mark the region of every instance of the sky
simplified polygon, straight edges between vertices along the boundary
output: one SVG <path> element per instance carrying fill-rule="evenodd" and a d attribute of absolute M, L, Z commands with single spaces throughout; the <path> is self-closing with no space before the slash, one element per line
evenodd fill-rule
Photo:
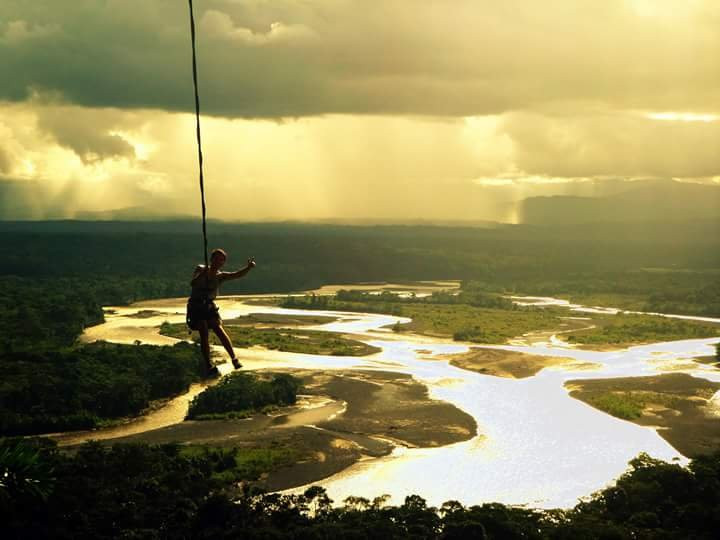
<path fill-rule="evenodd" d="M 444 0 L 195 0 L 208 217 L 231 220 L 396 219 L 516 221 L 516 201 L 541 194 L 607 195 L 629 180 L 666 179 L 720 185 L 720 3 L 716 0 Z M 142 213 L 200 215 L 187 1 L 180 0 L 2 0 L 0 12 L 0 219 L 68 218 L 131 207 Z"/>

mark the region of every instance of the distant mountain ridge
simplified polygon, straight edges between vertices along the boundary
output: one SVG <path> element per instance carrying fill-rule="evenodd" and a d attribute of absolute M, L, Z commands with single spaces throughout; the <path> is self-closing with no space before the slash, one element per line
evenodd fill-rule
<path fill-rule="evenodd" d="M 624 222 L 679 221 L 703 219 L 720 219 L 720 186 L 669 181 L 644 181 L 630 183 L 629 190 L 606 197 L 554 196 L 529 198 L 522 201 L 519 207 L 520 223 L 539 225 L 564 225 L 606 222 Z"/>
<path fill-rule="evenodd" d="M 196 217 L 186 214 L 178 213 L 174 213 L 163 208 L 159 209 L 151 206 L 134 206 L 115 209 L 98 211 L 83 211 L 77 212 L 74 219 L 92 221 L 120 220 L 131 221 L 137 220 L 150 221 L 163 221 L 186 220 L 193 219 Z"/>

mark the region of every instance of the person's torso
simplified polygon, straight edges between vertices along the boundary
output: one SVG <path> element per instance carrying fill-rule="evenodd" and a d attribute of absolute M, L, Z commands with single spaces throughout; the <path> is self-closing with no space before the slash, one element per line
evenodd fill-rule
<path fill-rule="evenodd" d="M 197 278 L 192 286 L 192 290 L 190 298 L 192 300 L 213 300 L 217 297 L 221 283 L 223 282 L 227 273 L 223 272 L 218 272 L 214 275 L 208 275 L 205 271 Z"/>

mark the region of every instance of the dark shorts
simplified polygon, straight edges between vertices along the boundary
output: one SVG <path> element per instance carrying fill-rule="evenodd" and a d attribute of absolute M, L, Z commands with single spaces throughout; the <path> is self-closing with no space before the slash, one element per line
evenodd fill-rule
<path fill-rule="evenodd" d="M 219 313 L 219 309 L 212 300 L 188 300 L 186 316 L 186 323 L 191 330 L 198 330 L 201 322 L 206 320 L 209 324 L 222 322 Z"/>

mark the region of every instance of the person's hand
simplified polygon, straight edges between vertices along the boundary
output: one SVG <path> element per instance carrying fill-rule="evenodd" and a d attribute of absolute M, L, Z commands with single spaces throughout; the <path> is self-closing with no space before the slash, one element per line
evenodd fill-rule
<path fill-rule="evenodd" d="M 254 257 L 251 257 L 248 259 L 247 266 L 250 270 L 256 266 L 256 263 Z"/>

